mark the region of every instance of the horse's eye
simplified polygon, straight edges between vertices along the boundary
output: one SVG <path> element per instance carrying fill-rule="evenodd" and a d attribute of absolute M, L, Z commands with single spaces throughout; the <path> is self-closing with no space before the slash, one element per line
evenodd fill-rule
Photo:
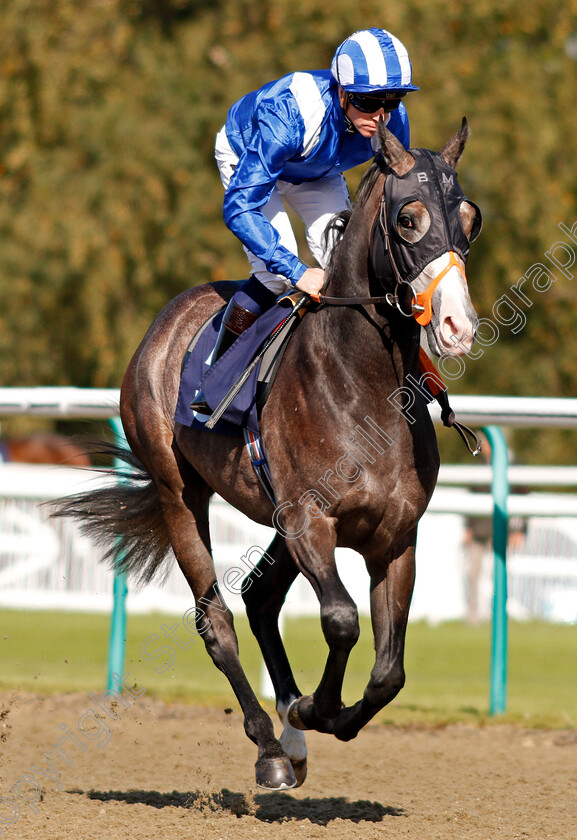
<path fill-rule="evenodd" d="M 418 200 L 411 200 L 400 206 L 393 214 L 393 225 L 399 237 L 406 242 L 410 244 L 415 244 L 423 237 L 428 230 L 431 222 L 429 212 L 423 203 Z"/>

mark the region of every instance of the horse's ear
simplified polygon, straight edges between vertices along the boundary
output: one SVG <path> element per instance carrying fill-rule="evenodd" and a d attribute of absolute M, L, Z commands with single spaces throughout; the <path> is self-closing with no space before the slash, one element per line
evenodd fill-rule
<path fill-rule="evenodd" d="M 444 146 L 439 153 L 451 167 L 456 168 L 459 163 L 466 143 L 471 133 L 466 117 L 463 117 L 461 127 L 457 132 Z"/>
<path fill-rule="evenodd" d="M 378 136 L 384 158 L 389 167 L 400 177 L 404 175 L 414 167 L 415 160 L 402 144 L 386 127 L 384 121 L 381 117 L 378 122 L 377 127 Z"/>

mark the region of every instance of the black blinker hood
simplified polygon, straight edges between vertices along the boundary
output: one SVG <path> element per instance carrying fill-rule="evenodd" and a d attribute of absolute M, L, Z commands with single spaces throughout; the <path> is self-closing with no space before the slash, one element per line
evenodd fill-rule
<path fill-rule="evenodd" d="M 393 259 L 401 278 L 408 283 L 415 279 L 430 262 L 449 251 L 453 251 L 466 262 L 470 249 L 470 242 L 463 229 L 459 209 L 461 204 L 466 198 L 458 182 L 456 172 L 439 153 L 423 149 L 411 149 L 410 153 L 415 159 L 415 164 L 409 172 L 401 177 L 388 167 L 384 187 L 384 204 L 376 218 L 371 247 L 371 257 L 376 277 L 385 284 L 396 281 L 390 259 L 387 259 L 387 247 L 384 232 L 384 220 L 380 219 L 381 213 L 386 213 Z M 416 200 L 422 201 L 430 215 L 430 227 L 421 239 L 412 245 L 397 234 L 394 222 L 403 205 Z M 476 207 L 478 215 L 478 228 L 480 224 L 480 211 Z"/>

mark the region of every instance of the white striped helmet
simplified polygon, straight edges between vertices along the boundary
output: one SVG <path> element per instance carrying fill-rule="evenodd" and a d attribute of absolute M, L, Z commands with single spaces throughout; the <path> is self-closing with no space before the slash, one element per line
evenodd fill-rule
<path fill-rule="evenodd" d="M 419 90 L 412 83 L 412 67 L 406 48 L 395 36 L 383 29 L 372 28 L 354 33 L 339 46 L 332 61 L 331 70 L 333 76 L 341 87 L 348 92 L 369 93 L 386 90 L 401 90 L 408 91 Z"/>

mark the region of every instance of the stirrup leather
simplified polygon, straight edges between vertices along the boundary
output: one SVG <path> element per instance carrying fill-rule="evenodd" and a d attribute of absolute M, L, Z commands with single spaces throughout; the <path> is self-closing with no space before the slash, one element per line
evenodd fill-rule
<path fill-rule="evenodd" d="M 216 363 L 233 344 L 237 337 L 252 325 L 259 316 L 237 304 L 233 297 L 229 302 L 224 313 L 222 321 L 213 352 L 211 367 Z M 211 414 L 212 410 L 207 403 L 201 390 L 189 406 L 193 411 L 203 414 Z"/>

